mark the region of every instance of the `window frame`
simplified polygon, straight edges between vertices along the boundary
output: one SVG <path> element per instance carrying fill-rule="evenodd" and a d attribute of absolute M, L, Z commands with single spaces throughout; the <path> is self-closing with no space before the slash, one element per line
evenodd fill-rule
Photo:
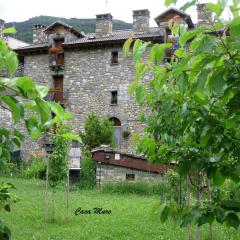
<path fill-rule="evenodd" d="M 111 51 L 111 63 L 110 61 L 111 65 L 115 66 L 113 65 L 118 65 L 119 63 L 119 51 L 118 50 L 115 50 Z"/>

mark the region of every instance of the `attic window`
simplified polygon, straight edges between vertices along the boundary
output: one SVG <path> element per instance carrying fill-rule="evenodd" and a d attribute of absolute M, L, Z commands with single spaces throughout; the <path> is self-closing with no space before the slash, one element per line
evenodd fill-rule
<path fill-rule="evenodd" d="M 111 104 L 113 105 L 117 105 L 118 101 L 118 92 L 116 91 L 111 91 Z"/>
<path fill-rule="evenodd" d="M 111 54 L 111 64 L 113 65 L 117 65 L 118 63 L 118 51 L 112 51 Z"/>

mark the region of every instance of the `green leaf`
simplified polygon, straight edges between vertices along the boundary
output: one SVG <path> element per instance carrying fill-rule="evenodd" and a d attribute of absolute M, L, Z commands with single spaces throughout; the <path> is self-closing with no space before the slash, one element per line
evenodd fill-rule
<path fill-rule="evenodd" d="M 36 84 L 30 77 L 18 77 L 20 78 L 16 78 L 16 86 L 22 93 L 25 97 L 30 98 L 35 98 L 37 97 Z"/>
<path fill-rule="evenodd" d="M 19 147 L 21 146 L 21 142 L 20 142 L 19 138 L 15 137 L 11 139 L 16 146 Z"/>
<path fill-rule="evenodd" d="M 14 27 L 11 27 L 3 29 L 3 34 L 16 34 L 17 32 L 15 28 Z"/>
<path fill-rule="evenodd" d="M 220 204 L 222 208 L 225 208 L 223 209 L 233 211 L 240 212 L 240 201 L 234 200 L 222 200 Z"/>
<path fill-rule="evenodd" d="M 159 217 L 161 221 L 162 222 L 164 223 L 167 219 L 169 215 L 170 211 L 171 210 L 169 206 L 165 204 L 162 204 L 159 209 L 158 214 Z"/>
<path fill-rule="evenodd" d="M 189 2 L 189 1 L 183 5 L 180 9 L 180 10 L 185 12 L 189 7 L 190 9 L 190 7 L 195 5 L 197 1 L 196 0 L 192 0 L 192 1 Z"/>
<path fill-rule="evenodd" d="M 129 52 L 129 49 L 133 41 L 133 39 L 132 38 L 128 38 L 130 39 L 126 40 L 123 46 L 123 52 L 125 56 L 127 56 Z"/>
<path fill-rule="evenodd" d="M 228 224 L 236 229 L 238 229 L 238 228 L 240 225 L 240 221 L 238 216 L 234 213 L 228 213 L 228 214 L 225 219 L 225 220 Z"/>
<path fill-rule="evenodd" d="M 35 140 L 40 136 L 42 135 L 42 133 L 39 125 L 39 121 L 35 115 L 31 115 L 27 120 L 25 120 L 26 127 L 32 139 Z"/>
<path fill-rule="evenodd" d="M 82 142 L 81 138 L 77 135 L 69 134 L 71 133 L 68 133 L 60 135 L 65 138 L 70 140 L 74 140 L 80 142 L 81 143 Z"/>
<path fill-rule="evenodd" d="M 208 87 L 212 90 L 218 94 L 219 94 L 223 93 L 225 84 L 224 76 L 225 72 L 225 69 L 224 68 L 213 72 L 213 73 L 209 78 L 208 83 Z"/>
<path fill-rule="evenodd" d="M 16 129 L 14 129 L 14 133 L 13 131 L 14 136 L 18 137 L 20 140 L 21 141 L 23 141 L 25 137 L 21 132 Z"/>
<path fill-rule="evenodd" d="M 195 91 L 194 97 L 197 102 L 201 105 L 206 105 L 208 103 L 208 99 L 202 92 L 198 91 L 196 93 Z"/>
<path fill-rule="evenodd" d="M 199 146 L 202 147 L 206 147 L 209 140 L 210 140 L 211 136 L 211 130 L 210 132 L 211 128 L 208 126 L 210 125 L 205 125 L 202 131 L 200 138 L 200 142 Z"/>
<path fill-rule="evenodd" d="M 51 109 L 47 102 L 39 98 L 38 98 L 36 99 L 35 100 L 37 107 L 38 105 L 38 110 L 40 114 L 41 118 L 41 120 L 42 124 L 43 124 L 48 121 L 51 114 Z"/>
<path fill-rule="evenodd" d="M 144 85 L 143 84 L 139 84 L 136 89 L 136 100 L 140 105 L 143 104 L 144 100 L 145 92 L 146 94 L 146 89 Z"/>
<path fill-rule="evenodd" d="M 219 186 L 220 186 L 224 183 L 225 179 L 225 177 L 220 170 L 217 170 L 213 177 L 213 179 L 214 185 Z"/>
<path fill-rule="evenodd" d="M 230 35 L 233 36 L 239 36 L 240 32 L 240 18 L 239 16 L 235 18 L 228 24 L 228 26 L 230 30 Z"/>
<path fill-rule="evenodd" d="M 164 4 L 165 2 L 165 6 L 167 6 L 167 7 L 171 5 L 172 4 L 174 4 L 175 5 L 177 1 L 178 0 L 165 0 Z"/>
<path fill-rule="evenodd" d="M 179 34 L 179 24 L 175 22 L 173 26 L 171 31 L 174 36 L 178 36 Z"/>
<path fill-rule="evenodd" d="M 150 61 L 153 62 L 156 60 L 158 65 L 160 63 L 161 63 L 164 57 L 165 53 L 165 49 L 172 47 L 172 43 L 166 43 L 164 44 L 156 44 L 151 48 L 150 57 Z"/>
<path fill-rule="evenodd" d="M 133 49 L 133 56 L 134 62 L 135 64 L 140 61 L 141 61 L 142 56 L 143 54 L 146 50 L 146 48 L 151 44 L 150 40 L 149 42 L 144 42 L 143 44 L 142 40 L 137 39 L 134 44 Z"/>
<path fill-rule="evenodd" d="M 176 82 L 177 85 L 181 93 L 184 94 L 187 89 L 188 85 L 188 79 L 186 75 L 185 74 L 181 74 L 178 78 Z"/>
<path fill-rule="evenodd" d="M 220 207 L 216 207 L 214 210 L 215 216 L 216 216 L 216 220 L 221 223 L 223 223 L 225 219 L 225 213 L 224 209 Z"/>
<path fill-rule="evenodd" d="M 9 72 L 11 75 L 16 72 L 16 71 L 18 67 L 18 59 L 16 53 L 12 51 L 9 51 L 5 56 L 5 63 Z"/>
<path fill-rule="evenodd" d="M 195 37 L 199 34 L 203 32 L 204 32 L 204 31 L 206 28 L 206 26 L 200 26 L 198 29 L 190 31 L 187 31 L 182 34 L 181 35 L 179 39 L 179 43 L 181 47 L 184 47 L 187 42 Z"/>
<path fill-rule="evenodd" d="M 223 2 L 221 0 L 217 0 L 219 1 L 215 4 L 213 3 L 208 3 L 206 4 L 206 8 L 212 12 L 216 13 L 217 16 L 220 16 L 222 13 L 224 9 Z"/>
<path fill-rule="evenodd" d="M 21 103 L 15 98 L 11 96 L 5 95 L 7 96 L 4 96 L 0 97 L 0 101 L 1 100 L 6 104 L 7 104 L 11 111 L 14 121 L 15 124 L 19 123 L 20 121 L 24 116 L 24 109 Z"/>

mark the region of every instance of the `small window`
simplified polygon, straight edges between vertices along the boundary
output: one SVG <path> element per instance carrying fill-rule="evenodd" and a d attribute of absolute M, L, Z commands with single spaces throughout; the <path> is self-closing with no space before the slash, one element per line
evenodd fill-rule
<path fill-rule="evenodd" d="M 126 180 L 129 181 L 135 181 L 135 174 L 126 174 Z"/>
<path fill-rule="evenodd" d="M 118 92 L 116 91 L 112 91 L 111 94 L 111 103 L 112 105 L 116 105 L 118 102 Z"/>
<path fill-rule="evenodd" d="M 111 54 L 111 64 L 113 65 L 117 65 L 118 63 L 118 51 L 112 51 Z"/>

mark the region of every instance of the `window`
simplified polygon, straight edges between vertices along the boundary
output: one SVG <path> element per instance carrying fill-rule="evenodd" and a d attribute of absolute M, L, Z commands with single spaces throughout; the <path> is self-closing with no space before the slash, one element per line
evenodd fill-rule
<path fill-rule="evenodd" d="M 116 105 L 118 102 L 118 92 L 116 91 L 111 91 L 111 103 L 112 105 Z"/>
<path fill-rule="evenodd" d="M 122 134 L 121 127 L 121 122 L 118 118 L 113 117 L 109 119 L 109 120 L 113 122 L 115 129 L 114 138 L 115 142 L 114 140 L 116 148 L 121 148 L 121 138 Z"/>
<path fill-rule="evenodd" d="M 135 181 L 135 174 L 126 174 L 126 180 L 129 181 Z"/>
<path fill-rule="evenodd" d="M 118 51 L 112 51 L 111 54 L 111 64 L 113 65 L 117 65 L 118 63 Z"/>

